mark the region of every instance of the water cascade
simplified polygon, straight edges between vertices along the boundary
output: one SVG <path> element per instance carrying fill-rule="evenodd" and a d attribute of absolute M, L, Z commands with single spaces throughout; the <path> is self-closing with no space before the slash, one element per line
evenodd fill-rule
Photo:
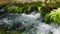
<path fill-rule="evenodd" d="M 45 23 L 40 20 L 44 19 L 42 18 L 40 13 L 36 13 L 34 10 L 31 14 L 27 14 L 23 13 L 22 14 L 14 13 L 9 13 L 4 16 L 5 17 L 0 17 L 0 28 L 2 29 L 6 29 L 6 31 L 13 31 L 18 30 L 23 31 L 22 34 L 26 34 L 24 33 L 29 34 L 60 34 L 60 26 L 56 25 L 56 27 L 54 27 L 54 23 L 49 24 L 51 25 Z"/>

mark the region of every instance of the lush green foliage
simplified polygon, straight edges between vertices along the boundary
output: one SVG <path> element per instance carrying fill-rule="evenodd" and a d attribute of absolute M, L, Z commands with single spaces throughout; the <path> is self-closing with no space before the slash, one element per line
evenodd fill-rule
<path fill-rule="evenodd" d="M 44 21 L 48 24 L 50 24 L 51 20 L 50 22 L 50 17 L 48 12 L 45 16 Z"/>
<path fill-rule="evenodd" d="M 13 5 L 7 5 L 6 7 L 6 11 L 10 12 L 19 13 L 30 13 L 31 11 L 32 9 L 33 11 L 32 7 L 37 7 L 36 10 L 38 10 L 40 12 L 41 5 L 39 4 L 41 3 L 36 3 L 34 2 L 30 4 L 28 3 L 22 4 L 11 6 Z"/>
<path fill-rule="evenodd" d="M 18 12 L 18 6 L 6 6 L 6 10 L 10 12 Z"/>
<path fill-rule="evenodd" d="M 31 7 L 27 6 L 28 7 L 24 7 L 12 6 L 6 6 L 6 11 L 10 12 L 19 13 L 25 12 L 28 11 L 26 12 L 30 11 Z"/>
<path fill-rule="evenodd" d="M 52 13 L 47 14 L 45 17 L 45 22 L 52 22 L 52 20 L 55 24 L 57 24 L 55 23 L 60 24 L 60 8 L 57 9 L 50 12 Z"/>

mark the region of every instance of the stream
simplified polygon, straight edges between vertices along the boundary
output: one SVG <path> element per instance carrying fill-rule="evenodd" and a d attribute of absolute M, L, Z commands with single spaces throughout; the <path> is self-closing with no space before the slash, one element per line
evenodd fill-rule
<path fill-rule="evenodd" d="M 43 16 L 42 18 L 40 13 L 36 13 L 34 10 L 31 14 L 27 14 L 23 13 L 22 14 L 14 13 L 9 13 L 4 16 L 5 17 L 0 17 L 0 28 L 3 29 L 3 28 L 7 30 L 5 31 L 10 31 L 14 30 L 12 31 L 18 30 L 23 31 L 23 33 L 21 34 L 25 34 L 24 32 L 26 32 L 26 34 L 55 34 L 60 34 L 60 26 L 56 25 L 56 27 L 54 27 L 54 23 L 51 23 L 50 25 L 43 22 L 42 23 Z"/>

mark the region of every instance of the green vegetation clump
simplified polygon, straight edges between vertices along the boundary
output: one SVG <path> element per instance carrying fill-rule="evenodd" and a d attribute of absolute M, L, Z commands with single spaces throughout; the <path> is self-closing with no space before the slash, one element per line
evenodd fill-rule
<path fill-rule="evenodd" d="M 6 11 L 13 12 L 18 12 L 18 8 L 19 10 L 18 6 L 6 6 Z"/>
<path fill-rule="evenodd" d="M 7 13 L 8 12 L 19 13 L 28 13 L 26 14 L 33 12 L 34 9 L 38 11 L 36 12 L 40 12 L 41 4 L 37 2 L 38 3 L 33 2 L 31 4 L 29 3 L 22 4 L 21 2 L 18 6 L 17 4 L 15 5 L 7 5 L 6 8 Z M 32 7 L 33 7 L 33 8 L 32 9 Z M 36 8 L 35 9 L 35 7 L 36 7 Z"/>
<path fill-rule="evenodd" d="M 54 24 L 60 24 L 60 8 L 57 9 L 50 12 L 52 13 L 46 14 L 45 18 L 45 22 L 50 23 L 50 22 L 54 22 Z"/>
<path fill-rule="evenodd" d="M 45 16 L 45 14 L 50 12 L 52 10 L 48 9 L 50 8 L 46 6 L 42 6 L 41 3 L 37 2 L 31 2 L 33 3 L 28 3 L 22 4 L 22 3 L 14 5 L 15 6 L 9 5 L 6 6 L 6 11 L 16 13 L 21 13 L 19 14 L 24 13 L 30 14 L 29 13 L 33 12 L 34 9 L 38 11 L 36 12 L 38 12 Z M 33 8 L 32 9 L 32 7 L 33 7 Z M 36 7 L 36 8 L 35 9 L 35 7 Z"/>
<path fill-rule="evenodd" d="M 48 24 L 50 24 L 51 20 L 50 22 L 50 17 L 48 12 L 45 16 L 44 21 Z"/>
<path fill-rule="evenodd" d="M 14 13 L 19 13 L 31 11 L 30 10 L 31 7 L 27 6 L 28 7 L 24 7 L 14 6 L 6 6 L 6 11 Z"/>

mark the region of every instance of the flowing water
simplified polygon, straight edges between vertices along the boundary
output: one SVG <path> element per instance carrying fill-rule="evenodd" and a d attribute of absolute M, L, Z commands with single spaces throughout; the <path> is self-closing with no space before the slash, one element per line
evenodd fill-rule
<path fill-rule="evenodd" d="M 23 13 L 22 14 L 14 13 L 9 13 L 4 16 L 5 17 L 0 17 L 0 28 L 4 28 L 8 31 L 16 30 L 20 30 L 24 32 L 21 34 L 26 34 L 24 33 L 29 34 L 60 34 L 60 28 L 57 24 L 55 28 L 53 23 L 50 24 L 50 25 L 43 22 L 42 23 L 42 18 L 40 13 L 37 13 L 33 11 L 31 14 L 27 14 Z"/>

